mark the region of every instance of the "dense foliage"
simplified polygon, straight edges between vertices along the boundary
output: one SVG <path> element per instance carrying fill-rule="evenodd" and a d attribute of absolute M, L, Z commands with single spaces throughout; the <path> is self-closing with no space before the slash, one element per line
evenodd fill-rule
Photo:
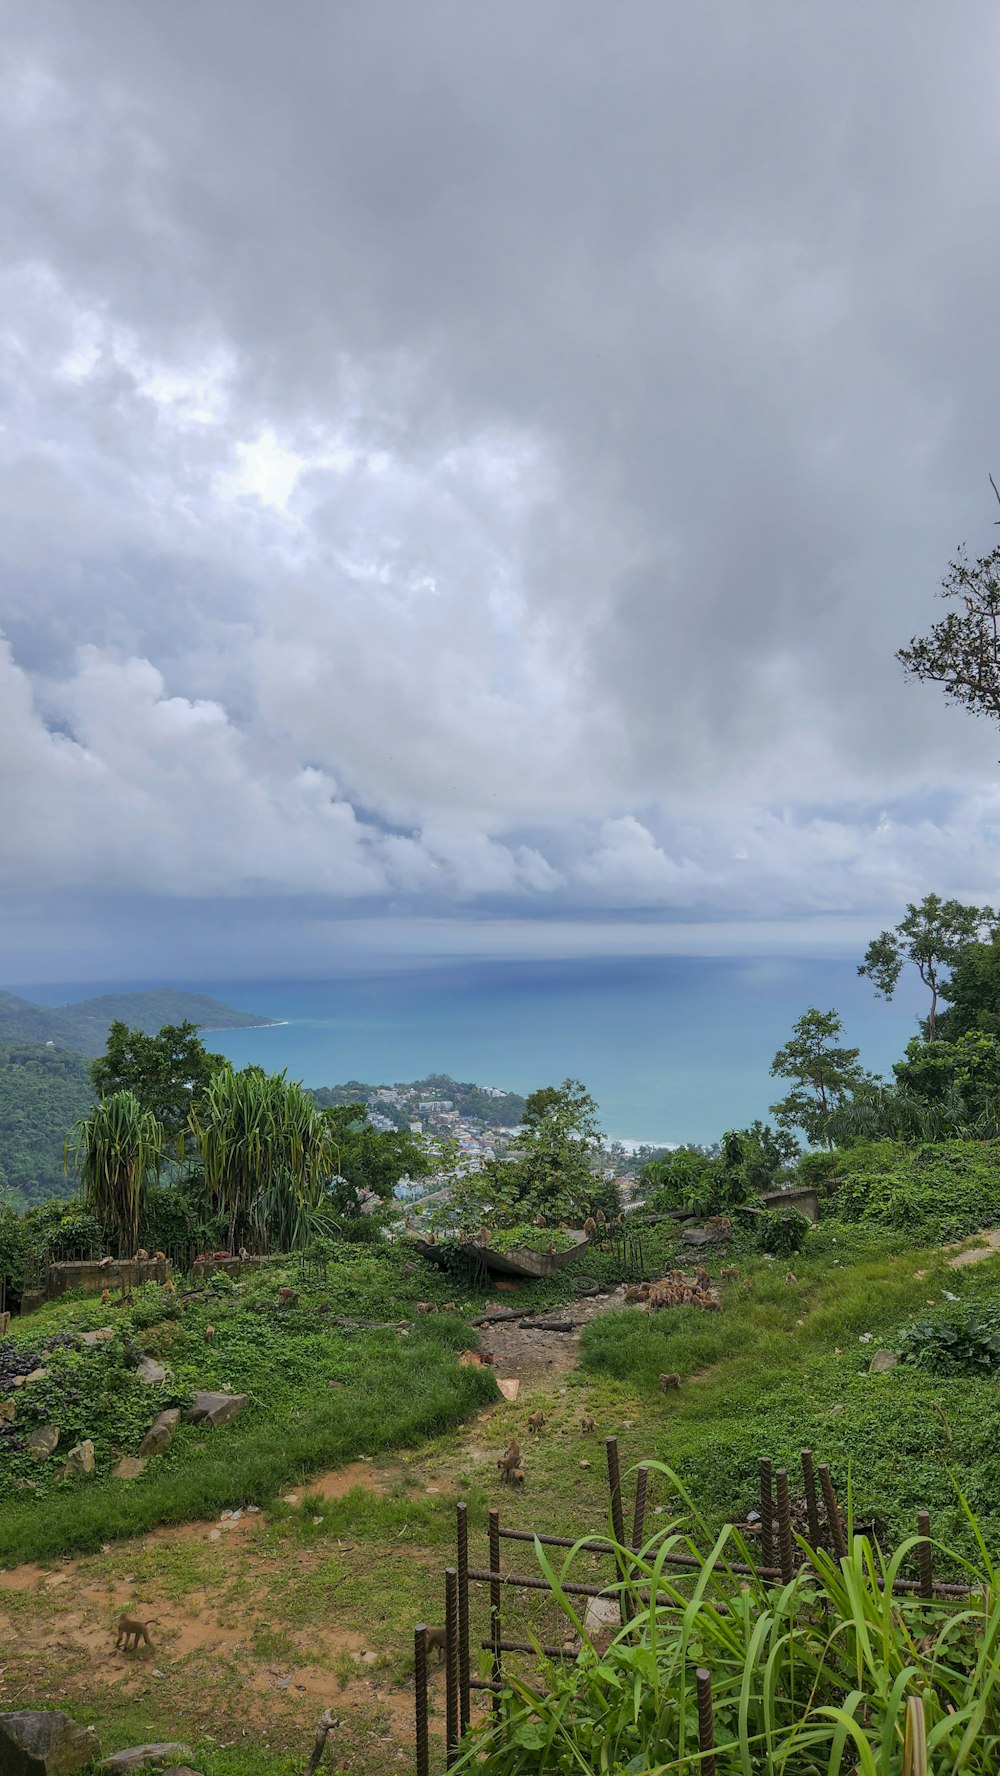
<path fill-rule="evenodd" d="M 692 1146 L 680 1147 L 645 1164 L 640 1175 L 640 1185 L 651 1212 L 667 1213 L 680 1210 L 702 1215 L 722 1214 L 777 1186 L 783 1173 L 799 1152 L 798 1144 L 785 1129 L 777 1131 L 757 1120 L 747 1129 L 727 1132 L 716 1149 Z"/>
<path fill-rule="evenodd" d="M 1000 1222 L 1000 1143 L 960 1140 L 926 1145 L 882 1140 L 865 1142 L 826 1156 L 807 1156 L 800 1168 L 801 1179 L 819 1184 L 830 1196 L 826 1212 L 846 1221 L 863 1221 L 906 1232 L 911 1237 L 929 1242 L 958 1239 L 987 1225 Z"/>
<path fill-rule="evenodd" d="M 103 1098 L 124 1090 L 131 1091 L 143 1109 L 151 1113 L 161 1126 L 165 1140 L 173 1147 L 190 1140 L 190 1114 L 201 1110 L 213 1076 L 228 1065 L 224 1056 L 206 1051 L 192 1022 L 164 1026 L 154 1035 L 117 1020 L 111 1024 L 105 1053 L 92 1063 L 91 1076 L 97 1094 Z"/>
<path fill-rule="evenodd" d="M 8 1190 L 15 1201 L 25 1206 L 56 1196 L 68 1194 L 72 1187 L 65 1177 L 64 1152 L 67 1131 L 86 1113 L 94 1097 L 86 1058 L 70 1050 L 38 1044 L 7 1043 L 0 1046 L 0 1192 Z"/>
<path fill-rule="evenodd" d="M 503 1158 L 488 1160 L 478 1172 L 459 1173 L 451 1184 L 449 1205 L 438 1218 L 469 1229 L 513 1227 L 537 1216 L 579 1227 L 589 1215 L 616 1216 L 621 1206 L 616 1185 L 604 1175 L 596 1103 L 579 1081 L 567 1080 L 559 1087 L 543 1087 L 526 1098 L 522 1125 Z"/>
<path fill-rule="evenodd" d="M 997 1375 L 1000 1371 L 1000 1316 L 996 1309 L 979 1304 L 958 1303 L 939 1310 L 934 1317 L 926 1317 L 904 1329 L 897 1348 L 902 1360 L 938 1375 Z"/>

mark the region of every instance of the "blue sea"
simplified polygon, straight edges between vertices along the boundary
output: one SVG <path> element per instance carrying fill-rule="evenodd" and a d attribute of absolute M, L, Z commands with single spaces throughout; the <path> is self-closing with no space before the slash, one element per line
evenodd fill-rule
<path fill-rule="evenodd" d="M 793 1021 L 809 1006 L 840 1011 L 848 1043 L 860 1047 L 864 1064 L 883 1073 L 901 1053 L 925 1008 L 919 982 L 903 982 L 893 1003 L 878 999 L 853 962 L 779 958 L 675 958 L 430 964 L 401 971 L 321 980 L 172 980 L 170 984 L 213 995 L 235 1007 L 279 1021 L 271 1028 L 214 1033 L 205 1040 L 239 1066 L 253 1061 L 317 1087 L 357 1079 L 370 1083 L 405 1081 L 441 1071 L 458 1079 L 525 1092 L 570 1077 L 581 1079 L 599 1102 L 604 1130 L 610 1138 L 659 1143 L 709 1140 L 766 1112 L 783 1087 L 768 1076 L 771 1059 L 790 1034 Z M 104 982 L 16 989 L 42 1003 L 56 1004 L 110 990 L 135 990 L 168 982 Z"/>

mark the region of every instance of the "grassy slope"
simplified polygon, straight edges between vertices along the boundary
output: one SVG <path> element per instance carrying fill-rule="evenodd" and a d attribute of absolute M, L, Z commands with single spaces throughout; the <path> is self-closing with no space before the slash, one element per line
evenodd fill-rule
<path fill-rule="evenodd" d="M 682 1309 L 654 1318 L 631 1312 L 599 1319 L 584 1337 L 584 1367 L 565 1378 L 533 1380 L 516 1406 L 498 1400 L 487 1428 L 438 1424 L 429 1440 L 397 1457 L 400 1483 L 382 1499 L 360 1492 L 297 1509 L 273 1503 L 241 1550 L 173 1537 L 117 1544 L 84 1560 L 79 1570 L 109 1591 L 126 1569 L 143 1597 L 169 1597 L 175 1610 L 209 1590 L 219 1600 L 220 1619 L 246 1622 L 250 1653 L 240 1661 L 165 1658 L 162 1681 L 137 1661 L 133 1694 L 91 1686 L 85 1657 L 78 1673 L 55 1633 L 52 1653 L 9 1665 L 5 1706 L 45 1701 L 98 1721 L 106 1749 L 145 1738 L 177 1736 L 179 1725 L 198 1745 L 197 1765 L 209 1776 L 255 1776 L 265 1769 L 302 1768 L 319 1708 L 289 1691 L 276 1698 L 266 1734 L 247 1717 L 249 1656 L 268 1648 L 280 1669 L 319 1659 L 334 1706 L 345 1671 L 309 1638 L 329 1623 L 361 1634 L 381 1659 L 377 1693 L 402 1695 L 410 1672 L 413 1621 L 440 1619 L 440 1577 L 454 1547 L 451 1484 L 470 1504 L 473 1560 L 484 1563 L 487 1506 L 500 1502 L 507 1524 L 573 1534 L 601 1527 L 607 1515 L 602 1438 L 614 1430 L 626 1464 L 651 1456 L 677 1466 L 715 1518 L 752 1503 L 759 1453 L 790 1460 L 807 1441 L 842 1484 L 852 1463 L 858 1507 L 879 1503 L 891 1523 L 911 1524 L 915 1508 L 927 1504 L 942 1535 L 953 1516 L 949 1469 L 956 1468 L 1000 1543 L 996 1507 L 1000 1385 L 990 1381 L 942 1382 L 905 1369 L 869 1378 L 869 1354 L 947 1289 L 963 1298 L 994 1299 L 1000 1284 L 1000 1257 L 960 1273 L 945 1268 L 940 1252 L 866 1253 L 845 1264 L 829 1241 L 814 1257 L 791 1260 L 797 1282 L 785 1284 L 785 1262 L 739 1261 L 755 1288 L 727 1287 L 724 1313 L 708 1318 Z M 406 1727 L 388 1726 L 375 1697 L 372 1714 L 352 1705 L 334 1752 L 334 1767 L 366 1775 L 410 1768 Z M 500 1492 L 492 1461 L 511 1431 L 526 1444 L 526 1493 Z M 517 1627 L 552 1634 L 542 1598 L 518 1600 Z M 43 1586 L 25 1608 L 52 1613 L 54 1628 L 73 1604 L 65 1591 L 47 1595 Z M 397 1283 L 440 1298 L 454 1287 L 422 1270 Z M 221 1432 L 220 1454 L 236 1453 L 238 1435 L 253 1443 L 250 1420 Z M 663 1397 L 655 1387 L 660 1370 L 675 1368 L 685 1377 L 681 1391 Z M 540 1404 L 547 1420 L 539 1437 L 525 1437 L 526 1414 Z M 379 1285 L 368 1278 L 353 1311 L 370 1312 Z M 426 1438 L 417 1403 L 399 1437 Z M 369 1417 L 356 1447 L 371 1453 L 375 1434 Z M 485 1629 L 485 1597 L 476 1592 L 477 1628 Z M 597 1420 L 593 1435 L 579 1431 L 584 1410 Z M 443 1322 L 419 1335 L 451 1340 Z M 670 1501 L 657 1480 L 654 1501 L 669 1513 Z M 532 1570 L 531 1551 L 515 1556 L 522 1570 Z M 385 1448 L 393 1433 L 387 1419 L 378 1433 Z"/>

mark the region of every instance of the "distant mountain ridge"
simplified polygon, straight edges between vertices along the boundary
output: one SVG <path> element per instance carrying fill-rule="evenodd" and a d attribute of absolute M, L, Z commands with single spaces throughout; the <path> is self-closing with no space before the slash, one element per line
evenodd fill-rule
<path fill-rule="evenodd" d="M 153 1035 L 165 1024 L 179 1024 L 187 1020 L 206 1030 L 266 1027 L 273 1020 L 235 1010 L 217 999 L 171 987 L 148 991 L 105 994 L 53 1008 L 45 1007 L 0 989 L 0 1043 L 54 1044 L 92 1057 L 103 1053 L 110 1024 L 117 1019 Z"/>

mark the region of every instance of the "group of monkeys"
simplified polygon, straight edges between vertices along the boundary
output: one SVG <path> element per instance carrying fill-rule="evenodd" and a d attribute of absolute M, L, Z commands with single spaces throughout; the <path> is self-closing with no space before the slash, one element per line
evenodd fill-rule
<path fill-rule="evenodd" d="M 525 1473 L 522 1464 L 522 1450 L 516 1437 L 511 1437 L 503 1454 L 497 1461 L 496 1465 L 500 1475 L 500 1481 L 516 1488 L 523 1488 L 525 1481 Z M 529 1415 L 527 1422 L 529 1433 L 536 1434 L 541 1431 L 545 1423 L 544 1415 L 540 1408 Z M 595 1428 L 593 1416 L 584 1415 L 580 1422 L 581 1433 L 593 1433 Z"/>

